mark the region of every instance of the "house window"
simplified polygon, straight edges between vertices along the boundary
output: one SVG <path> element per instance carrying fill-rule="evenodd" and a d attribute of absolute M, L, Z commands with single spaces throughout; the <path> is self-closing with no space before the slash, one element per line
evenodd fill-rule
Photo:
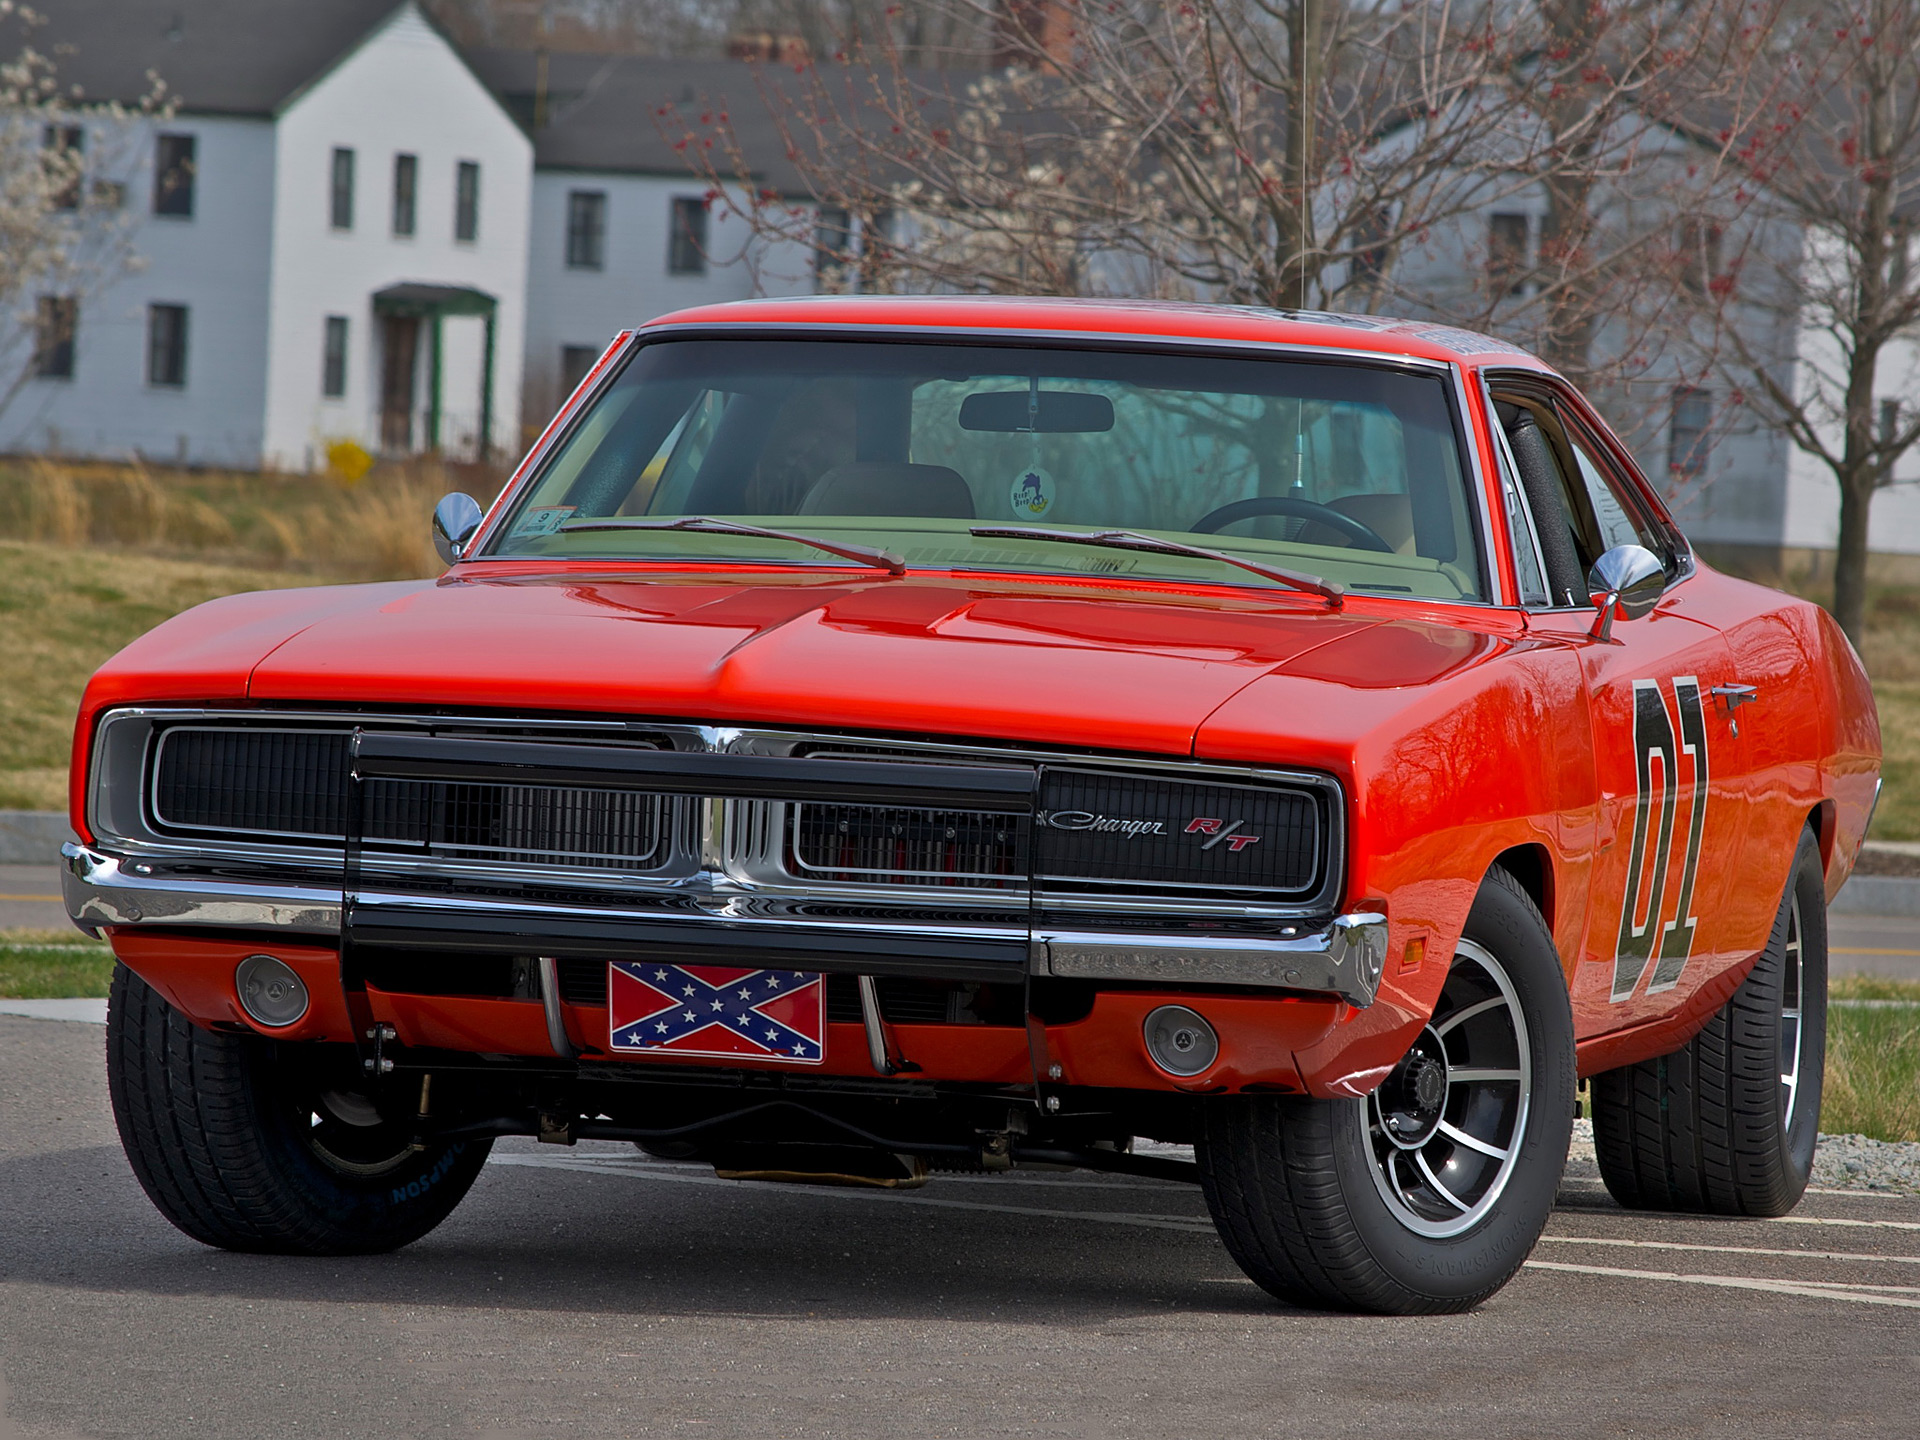
<path fill-rule="evenodd" d="M 332 150 L 330 178 L 330 225 L 334 230 L 351 231 L 354 221 L 354 204 L 355 152 L 351 148 L 337 147 Z"/>
<path fill-rule="evenodd" d="M 601 349 L 590 346 L 569 346 L 562 347 L 561 357 L 562 399 L 571 395 L 591 370 L 601 354 Z"/>
<path fill-rule="evenodd" d="M 1721 226 L 1703 218 L 1690 216 L 1680 220 L 1679 240 L 1682 284 L 1695 294 L 1706 294 L 1722 273 L 1721 258 L 1723 231 Z"/>
<path fill-rule="evenodd" d="M 606 204 L 605 191 L 576 191 L 569 192 L 567 218 L 566 263 L 569 268 L 600 270 L 604 265 L 604 251 Z"/>
<path fill-rule="evenodd" d="M 74 374 L 77 319 L 77 298 L 70 296 L 41 296 L 37 303 L 33 373 L 40 378 L 72 379 Z"/>
<path fill-rule="evenodd" d="M 817 289 L 827 292 L 838 290 L 842 285 L 849 261 L 852 233 L 849 211 L 844 206 L 820 206 L 816 213 L 814 269 Z"/>
<path fill-rule="evenodd" d="M 675 197 L 672 201 L 668 269 L 671 274 L 697 275 L 706 273 L 708 205 L 704 197 Z"/>
<path fill-rule="evenodd" d="M 1376 289 L 1383 283 L 1389 259 L 1389 239 L 1392 229 L 1392 213 L 1382 207 L 1364 215 L 1354 225 L 1352 233 L 1353 256 L 1350 268 L 1351 283 L 1359 289 Z"/>
<path fill-rule="evenodd" d="M 1899 399 L 1888 398 L 1880 400 L 1879 409 L 1879 441 L 1882 446 L 1892 446 L 1900 430 L 1902 408 Z"/>
<path fill-rule="evenodd" d="M 81 127 L 68 125 L 47 125 L 43 132 L 43 161 L 48 179 L 59 185 L 50 198 L 51 208 L 64 211 L 78 210 L 80 204 L 82 157 L 84 145 L 84 132 Z"/>
<path fill-rule="evenodd" d="M 156 137 L 155 177 L 153 199 L 153 214 L 162 216 L 189 217 L 193 216 L 196 172 L 196 136 L 182 134 L 161 134 Z"/>
<path fill-rule="evenodd" d="M 1488 277 L 1496 293 L 1518 294 L 1523 292 L 1528 259 L 1531 217 L 1524 213 L 1494 213 L 1489 216 L 1487 256 Z"/>
<path fill-rule="evenodd" d="M 154 304 L 149 306 L 147 379 L 151 386 L 183 389 L 186 383 L 188 330 L 188 311 L 186 306 L 171 304 Z"/>
<path fill-rule="evenodd" d="M 392 233 L 399 238 L 413 236 L 416 228 L 417 156 L 410 154 L 396 154 L 394 158 L 392 208 Z"/>
<path fill-rule="evenodd" d="M 462 161 L 457 165 L 456 182 L 455 240 L 465 242 L 475 242 L 478 236 L 480 168 L 478 162 Z"/>
<path fill-rule="evenodd" d="M 1710 392 L 1702 388 L 1683 386 L 1674 388 L 1671 398 L 1668 468 L 1678 479 L 1695 480 L 1705 472 L 1709 456 L 1712 407 Z"/>
<path fill-rule="evenodd" d="M 323 360 L 323 396 L 327 398 L 340 398 L 345 395 L 346 387 L 349 322 L 346 316 L 327 316 L 325 322 Z"/>

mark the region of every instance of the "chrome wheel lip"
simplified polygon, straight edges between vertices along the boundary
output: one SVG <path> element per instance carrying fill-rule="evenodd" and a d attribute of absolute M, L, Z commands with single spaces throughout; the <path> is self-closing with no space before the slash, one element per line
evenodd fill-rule
<path fill-rule="evenodd" d="M 1805 1004 L 1804 930 L 1799 895 L 1790 890 L 1787 932 L 1784 936 L 1780 1040 L 1781 1123 L 1783 1131 L 1791 1132 L 1796 1116 L 1801 1088 L 1801 1070 L 1804 1056 Z"/>
<path fill-rule="evenodd" d="M 1487 1067 L 1456 1066 L 1448 1059 L 1449 1105 L 1456 1085 L 1518 1085 L 1518 1099 L 1502 1159 L 1492 1182 L 1469 1204 L 1445 1189 L 1427 1157 L 1426 1147 L 1438 1139 L 1493 1155 L 1501 1147 L 1461 1131 L 1443 1119 L 1418 1150 L 1403 1150 L 1389 1135 L 1384 1160 L 1376 1147 L 1376 1132 L 1386 1135 L 1377 1092 L 1352 1107 L 1368 1169 L 1378 1195 L 1394 1218 L 1409 1231 L 1426 1239 L 1448 1239 L 1473 1229 L 1494 1212 L 1519 1163 L 1527 1138 L 1532 1094 L 1531 1037 L 1512 980 L 1490 950 L 1463 938 L 1455 949 L 1454 967 L 1467 961 L 1486 973 L 1499 993 L 1447 1015 L 1436 1015 L 1427 1029 L 1444 1043 L 1448 1032 L 1471 1018 L 1503 1006 L 1511 1018 L 1516 1054 L 1513 1078 L 1487 1078 Z M 1449 1219 L 1435 1220 L 1416 1212 L 1402 1195 L 1391 1166 L 1411 1157 L 1425 1184 L 1460 1209 Z"/>

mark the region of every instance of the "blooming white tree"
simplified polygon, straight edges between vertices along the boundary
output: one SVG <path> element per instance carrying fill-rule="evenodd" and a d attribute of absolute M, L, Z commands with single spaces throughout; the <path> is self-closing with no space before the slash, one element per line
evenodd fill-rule
<path fill-rule="evenodd" d="M 156 78 L 148 95 L 140 104 L 95 103 L 61 85 L 55 61 L 31 44 L 41 17 L 16 0 L 0 0 L 0 179 L 0 413 L 13 403 L 34 375 L 70 372 L 78 318 L 86 302 L 137 265 L 126 185 L 135 168 L 136 141 L 142 120 L 168 112 L 166 89 Z"/>

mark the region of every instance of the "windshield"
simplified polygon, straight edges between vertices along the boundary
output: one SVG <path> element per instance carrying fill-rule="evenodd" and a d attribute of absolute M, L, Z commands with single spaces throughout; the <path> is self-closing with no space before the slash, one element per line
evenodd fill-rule
<path fill-rule="evenodd" d="M 594 525 L 611 518 L 705 516 L 894 552 L 913 567 L 1113 575 L 1282 588 L 1217 560 L 970 533 L 972 526 L 1133 531 L 1234 553 L 1366 592 L 1473 601 L 1486 595 L 1458 426 L 1441 376 L 1363 364 L 1224 358 L 1193 354 L 875 341 L 668 340 L 640 346 L 517 498 L 487 557 L 846 564 L 792 540 L 704 530 Z"/>

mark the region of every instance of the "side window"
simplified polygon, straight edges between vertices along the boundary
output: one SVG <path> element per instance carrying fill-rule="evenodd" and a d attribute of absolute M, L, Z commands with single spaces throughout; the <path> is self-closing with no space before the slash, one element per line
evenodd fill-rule
<path fill-rule="evenodd" d="M 1624 491 L 1621 482 L 1595 454 L 1584 437 L 1569 427 L 1569 438 L 1588 505 L 1592 513 L 1594 535 L 1600 553 L 1622 544 L 1638 544 L 1658 555 L 1671 577 L 1675 568 L 1673 549 L 1666 535 L 1637 515 L 1638 508 Z"/>
<path fill-rule="evenodd" d="M 1578 607 L 1584 603 L 1586 569 L 1591 565 L 1582 536 L 1584 489 L 1568 480 L 1572 463 L 1563 429 L 1553 409 L 1533 395 L 1494 393 L 1495 412 L 1515 465 L 1533 526 L 1551 607 Z M 1524 564 L 1521 573 L 1523 594 L 1527 588 Z"/>
<path fill-rule="evenodd" d="M 1511 450 L 1505 424 L 1493 426 L 1496 455 L 1503 503 L 1508 520 L 1509 541 L 1514 555 L 1520 603 L 1527 608 L 1545 607 L 1550 604 L 1546 578 L 1527 507 L 1522 499 L 1518 466 Z"/>

